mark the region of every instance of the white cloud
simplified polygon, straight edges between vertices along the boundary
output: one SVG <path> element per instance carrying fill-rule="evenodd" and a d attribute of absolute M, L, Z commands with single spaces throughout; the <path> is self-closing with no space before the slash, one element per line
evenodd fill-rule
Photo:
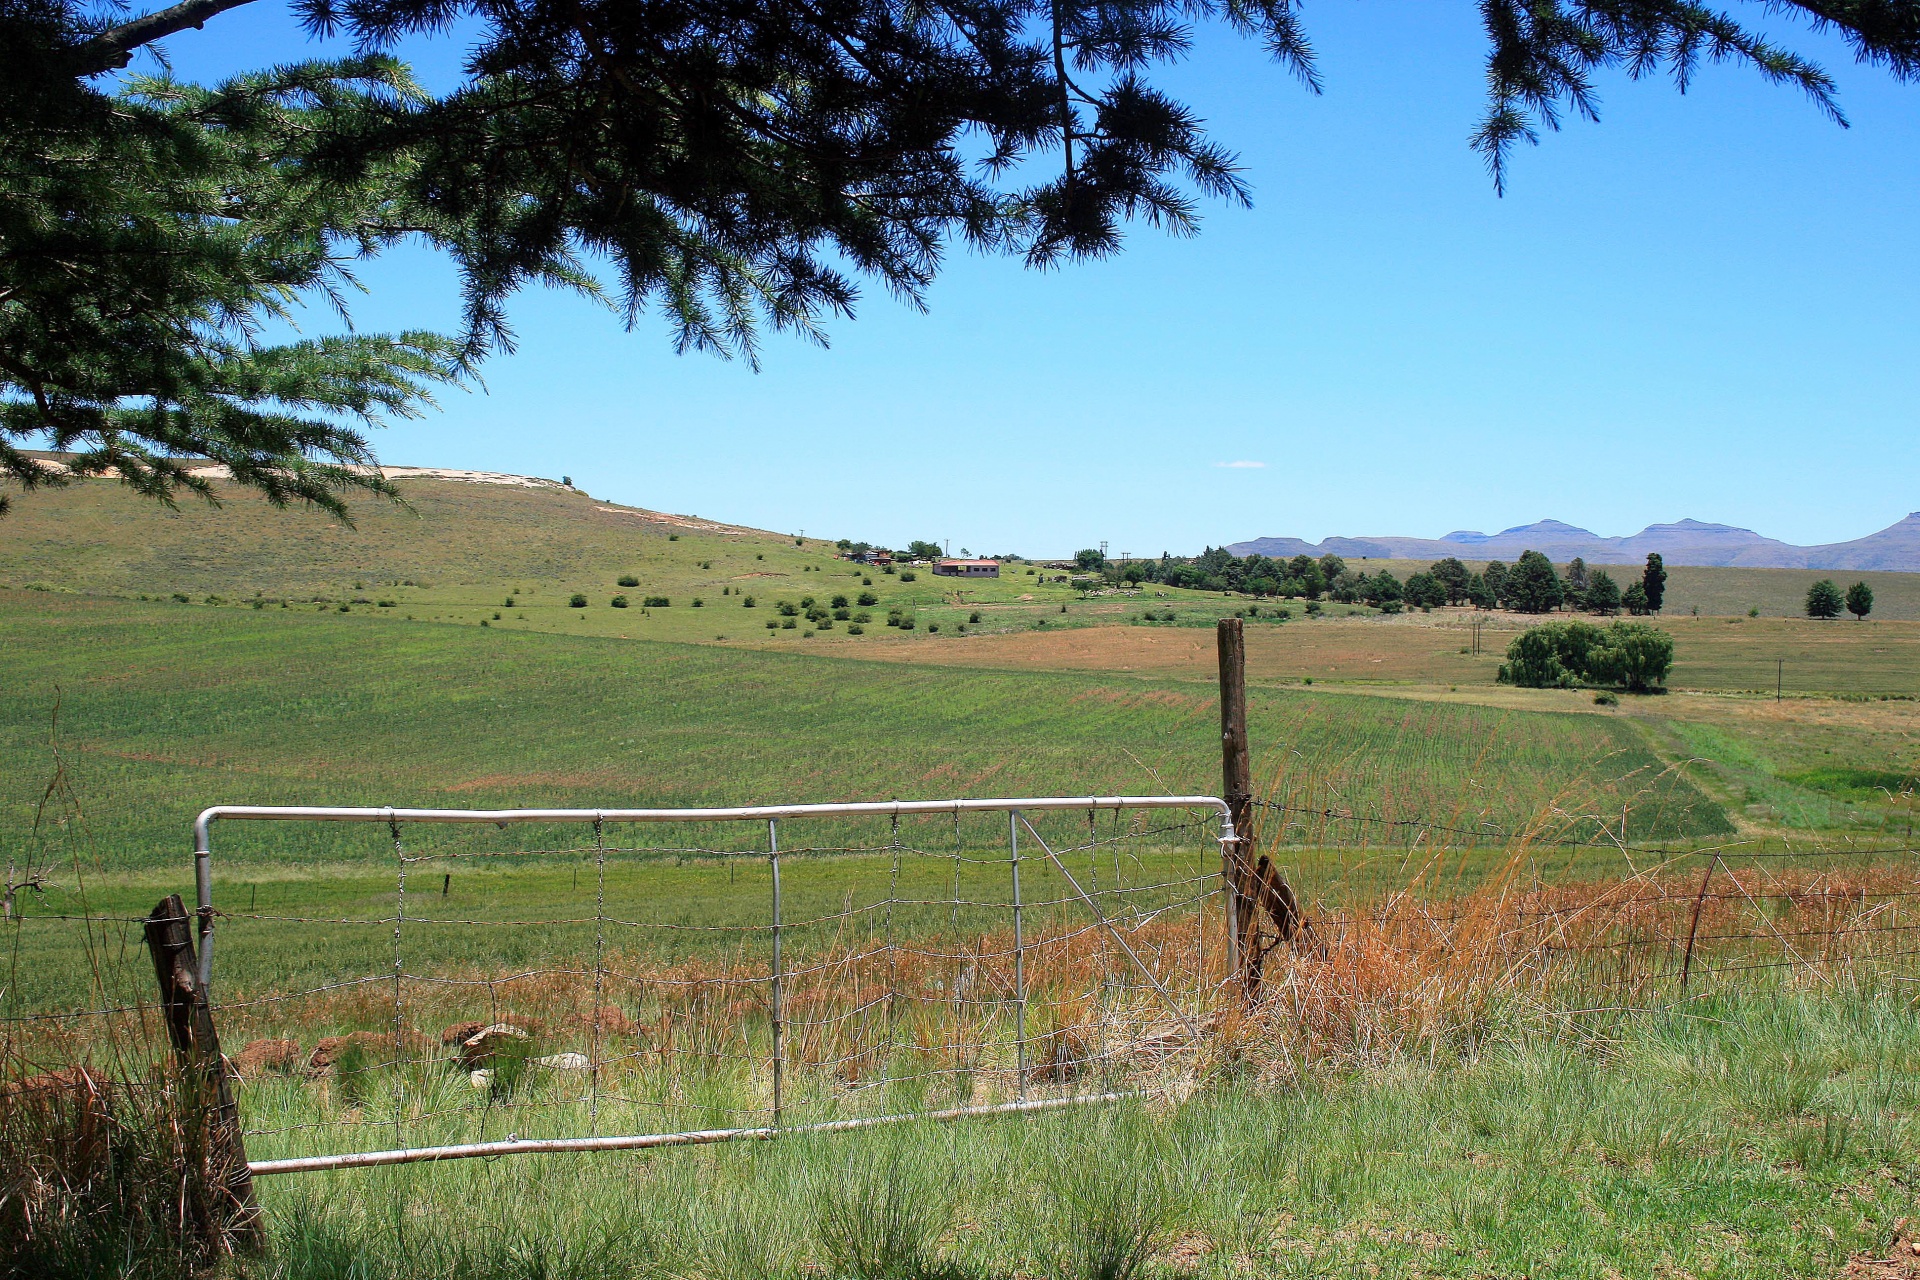
<path fill-rule="evenodd" d="M 1264 461 L 1242 460 L 1219 462 L 1213 464 L 1216 468 L 1239 469 L 1264 469 L 1267 465 Z"/>

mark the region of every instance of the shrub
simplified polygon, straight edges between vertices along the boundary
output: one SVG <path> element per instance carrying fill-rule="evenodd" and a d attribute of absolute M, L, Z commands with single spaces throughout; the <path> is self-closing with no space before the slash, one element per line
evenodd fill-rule
<path fill-rule="evenodd" d="M 794 629 L 798 626 L 796 618 L 792 616 L 787 616 L 781 623 L 782 629 Z"/>
<path fill-rule="evenodd" d="M 1617 695 L 1607 691 L 1603 691 L 1596 694 L 1593 700 L 1595 705 L 1608 706 L 1616 706 L 1620 703 Z"/>
<path fill-rule="evenodd" d="M 850 603 L 849 598 L 843 594 L 836 594 L 831 599 L 830 603 L 832 607 L 837 609 L 848 607 Z"/>
<path fill-rule="evenodd" d="M 1587 675 L 1592 682 L 1617 685 L 1633 692 L 1645 692 L 1664 681 L 1670 672 L 1673 659 L 1673 640 L 1671 635 L 1651 625 L 1643 623 L 1616 622 L 1608 628 L 1604 642 L 1589 655 Z"/>
<path fill-rule="evenodd" d="M 937 633 L 939 630 L 939 624 L 935 623 L 930 623 L 927 628 L 928 633 Z"/>
<path fill-rule="evenodd" d="M 629 608 L 629 598 L 623 594 L 617 595 L 610 601 L 610 607 L 621 609 Z"/>
<path fill-rule="evenodd" d="M 587 608 L 588 604 L 588 599 L 584 594 L 574 593 L 569 600 L 569 607 L 577 609 Z"/>
<path fill-rule="evenodd" d="M 766 628 L 770 630 L 777 629 L 781 624 L 777 618 L 769 618 L 765 624 Z"/>
<path fill-rule="evenodd" d="M 697 608 L 704 607 L 704 603 L 703 598 L 695 597 L 690 602 L 690 607 Z"/>
<path fill-rule="evenodd" d="M 630 575 L 621 575 L 617 580 L 617 586 L 631 588 L 640 585 L 637 576 Z"/>
<path fill-rule="evenodd" d="M 643 598 L 643 606 L 649 608 L 663 608 L 670 607 L 671 602 L 669 597 L 661 596 L 648 596 Z"/>
<path fill-rule="evenodd" d="M 669 534 L 669 541 L 679 541 L 679 535 L 677 534 Z"/>
<path fill-rule="evenodd" d="M 873 606 L 878 604 L 878 597 L 873 592 L 867 591 L 862 591 L 857 598 L 857 602 L 860 606 L 867 607 Z"/>
<path fill-rule="evenodd" d="M 1582 683 L 1613 685 L 1640 693 L 1665 680 L 1672 666 L 1673 646 L 1672 636 L 1648 624 L 1620 621 L 1603 630 L 1585 622 L 1546 624 L 1528 629 L 1508 645 L 1507 660 L 1499 669 L 1497 681 L 1522 687 L 1570 687 Z"/>
<path fill-rule="evenodd" d="M 979 611 L 974 611 L 969 614 L 968 622 L 975 624 L 981 623 L 982 616 Z"/>
<path fill-rule="evenodd" d="M 872 587 L 872 578 L 862 576 L 862 585 L 868 587 Z"/>
<path fill-rule="evenodd" d="M 514 596 L 510 595 L 504 599 L 503 607 L 508 608 L 512 608 L 516 607 L 516 600 Z"/>
<path fill-rule="evenodd" d="M 337 606 L 337 611 L 341 613 L 348 613 L 351 611 L 349 603 L 342 603 Z"/>
<path fill-rule="evenodd" d="M 756 607 L 756 601 L 754 597 L 750 595 L 743 598 L 742 605 L 743 608 L 752 608 Z"/>
<path fill-rule="evenodd" d="M 843 621 L 849 620 L 851 616 L 851 610 L 843 606 L 835 608 L 832 612 L 833 618 Z"/>
<path fill-rule="evenodd" d="M 864 628 L 857 624 L 848 626 L 847 630 L 849 635 L 859 635 L 864 634 Z"/>
<path fill-rule="evenodd" d="M 833 620 L 829 617 L 824 617 L 816 621 L 816 625 L 819 630 L 831 630 L 833 627 Z"/>
<path fill-rule="evenodd" d="M 853 621 L 860 623 L 865 623 L 871 621 L 871 614 L 864 609 L 853 614 Z"/>

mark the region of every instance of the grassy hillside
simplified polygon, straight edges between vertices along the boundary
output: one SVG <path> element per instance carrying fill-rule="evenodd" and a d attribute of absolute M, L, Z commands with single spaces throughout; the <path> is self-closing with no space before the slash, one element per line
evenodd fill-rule
<path fill-rule="evenodd" d="M 24 832 L 51 764 L 47 728 L 54 703 L 101 861 L 114 868 L 175 864 L 197 809 L 214 802 L 622 805 L 1003 794 L 1213 789 L 1217 784 L 1217 713 L 1211 690 L 1114 676 L 964 671 L 423 624 L 382 625 L 369 618 L 193 609 L 15 593 L 0 595 L 0 753 L 9 831 Z M 1631 727 L 1603 719 L 1269 690 L 1252 699 L 1256 744 L 1268 766 L 1326 788 L 1341 806 L 1405 817 L 1483 817 L 1510 826 L 1556 800 L 1576 812 L 1614 812 L 1631 796 L 1646 801 L 1634 821 L 1638 835 L 1704 835 L 1728 829 L 1716 806 L 1666 774 Z M 286 835 L 255 829 L 246 839 L 259 858 L 315 855 Z"/>

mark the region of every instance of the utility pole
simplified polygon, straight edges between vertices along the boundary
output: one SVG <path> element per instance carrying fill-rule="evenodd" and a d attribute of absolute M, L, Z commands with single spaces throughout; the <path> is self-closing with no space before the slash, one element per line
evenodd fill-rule
<path fill-rule="evenodd" d="M 1782 700 L 1784 658 L 1777 658 L 1776 683 L 1776 702 Z"/>

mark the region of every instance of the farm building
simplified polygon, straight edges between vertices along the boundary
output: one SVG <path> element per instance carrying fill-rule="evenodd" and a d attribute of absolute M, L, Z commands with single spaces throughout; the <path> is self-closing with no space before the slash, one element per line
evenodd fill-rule
<path fill-rule="evenodd" d="M 949 559 L 936 560 L 932 570 L 936 575 L 947 576 L 978 577 L 999 577 L 999 562 L 989 559 Z"/>

